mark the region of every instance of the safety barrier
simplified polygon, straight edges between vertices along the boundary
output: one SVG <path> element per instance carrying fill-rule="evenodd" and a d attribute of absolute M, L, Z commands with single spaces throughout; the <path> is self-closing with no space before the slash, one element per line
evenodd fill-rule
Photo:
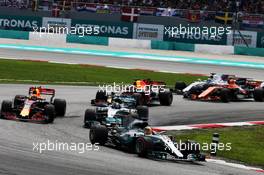
<path fill-rule="evenodd" d="M 243 47 L 235 46 L 234 49 L 234 54 L 237 55 L 244 55 L 255 56 L 259 56 L 264 57 L 264 48 L 251 48 Z"/>
<path fill-rule="evenodd" d="M 151 41 L 149 40 L 141 40 L 131 39 L 115 38 L 109 38 L 109 46 L 113 47 L 130 48 L 136 48 L 147 49 L 151 49 Z"/>
<path fill-rule="evenodd" d="M 58 45 L 65 44 L 66 42 L 66 35 L 64 34 L 54 34 L 44 33 L 30 32 L 29 35 L 29 40 L 36 44 L 40 43 L 41 45 L 45 45 L 49 46 L 50 44 L 54 45 Z"/>
<path fill-rule="evenodd" d="M 59 45 L 69 43 L 89 44 L 100 45 L 115 47 L 133 48 L 150 49 L 168 50 L 183 51 L 199 52 L 217 54 L 223 54 L 227 55 L 229 54 L 242 55 L 259 56 L 264 57 L 264 48 L 249 48 L 237 46 L 212 45 L 202 44 L 181 43 L 177 42 L 158 41 L 144 40 L 130 39 L 105 37 L 89 36 L 80 37 L 76 35 L 51 34 L 41 34 L 32 32 L 20 31 L 4 30 L 0 30 L 0 38 L 19 39 L 28 40 L 36 44 L 47 45 L 48 47 L 51 43 L 54 45 Z"/>
<path fill-rule="evenodd" d="M 0 30 L 0 38 L 3 38 L 16 39 L 29 40 L 29 32 L 24 31 L 20 31 L 6 30 Z"/>
<path fill-rule="evenodd" d="M 216 45 L 199 44 L 195 44 L 195 52 L 205 53 L 218 54 L 223 54 L 227 55 L 230 54 L 234 54 L 234 47 L 232 46 Z"/>
<path fill-rule="evenodd" d="M 86 44 L 103 45 L 108 46 L 109 44 L 109 38 L 105 37 L 88 36 L 84 36 L 82 37 L 75 35 L 67 35 L 66 40 L 67 43 L 73 43 Z"/>
<path fill-rule="evenodd" d="M 195 45 L 194 44 L 186 43 L 169 42 L 164 41 L 151 41 L 151 49 L 168 50 L 172 50 L 185 51 L 189 51 L 194 52 L 195 49 Z"/>

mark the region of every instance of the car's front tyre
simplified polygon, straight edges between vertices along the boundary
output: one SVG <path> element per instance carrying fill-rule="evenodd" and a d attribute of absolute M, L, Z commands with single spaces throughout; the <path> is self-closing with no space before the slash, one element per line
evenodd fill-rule
<path fill-rule="evenodd" d="M 87 128 L 91 128 L 92 124 L 92 123 L 96 121 L 96 114 L 95 110 L 91 109 L 87 109 L 85 112 L 84 119 L 84 127 Z"/>
<path fill-rule="evenodd" d="M 1 105 L 1 109 L 0 116 L 2 119 L 4 117 L 3 113 L 10 112 L 12 112 L 12 101 L 6 100 L 4 100 Z"/>
<path fill-rule="evenodd" d="M 264 89 L 262 88 L 259 88 L 255 89 L 253 93 L 254 99 L 255 101 L 259 102 L 263 102 L 264 100 Z"/>
<path fill-rule="evenodd" d="M 151 149 L 152 143 L 143 137 L 139 137 L 136 141 L 135 150 L 138 156 L 141 157 L 147 157 L 148 155 L 148 153 Z"/>
<path fill-rule="evenodd" d="M 66 107 L 67 103 L 66 105 L 66 100 L 62 99 L 56 99 L 55 98 L 54 103 L 55 108 L 56 116 L 61 116 L 61 117 L 65 116 L 66 111 Z"/>
<path fill-rule="evenodd" d="M 105 126 L 101 125 L 94 125 L 96 126 L 92 126 L 90 130 L 89 137 L 90 141 L 92 144 L 96 144 L 96 143 L 103 146 L 104 145 L 106 144 L 108 137 L 108 130 Z"/>
<path fill-rule="evenodd" d="M 160 92 L 159 95 L 160 104 L 164 106 L 170 106 L 172 104 L 173 100 L 173 96 L 172 92 L 168 91 L 164 91 L 166 92 Z"/>
<path fill-rule="evenodd" d="M 225 88 L 223 88 L 222 90 L 221 88 L 220 94 L 220 98 L 222 102 L 227 103 L 231 101 L 231 91 L 229 89 Z"/>
<path fill-rule="evenodd" d="M 53 123 L 53 122 L 55 118 L 55 109 L 54 105 L 49 104 L 45 106 L 44 110 L 44 114 L 46 118 L 45 119 L 46 123 Z"/>

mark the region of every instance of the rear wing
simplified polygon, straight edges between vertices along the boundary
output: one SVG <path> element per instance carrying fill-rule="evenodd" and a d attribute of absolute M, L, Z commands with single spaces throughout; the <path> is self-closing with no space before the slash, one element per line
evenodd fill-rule
<path fill-rule="evenodd" d="M 41 95 L 49 95 L 53 97 L 55 96 L 55 89 L 51 89 L 39 87 L 30 87 L 29 90 L 29 95 L 32 95 L 34 90 L 37 89 L 38 89 Z"/>
<path fill-rule="evenodd" d="M 141 81 L 145 83 L 147 85 L 166 85 L 166 83 L 162 81 L 153 81 L 149 79 L 134 79 L 134 84 L 135 86 L 137 81 Z"/>

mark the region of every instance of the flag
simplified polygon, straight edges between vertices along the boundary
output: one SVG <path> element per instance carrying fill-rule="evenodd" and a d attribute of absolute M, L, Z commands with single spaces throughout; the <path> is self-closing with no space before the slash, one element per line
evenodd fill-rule
<path fill-rule="evenodd" d="M 60 15 L 60 8 L 57 6 L 53 6 L 52 11 L 52 17 L 59 17 Z"/>
<path fill-rule="evenodd" d="M 260 15 L 246 15 L 242 17 L 242 27 L 249 28 L 262 28 L 264 25 L 264 17 L 263 17 Z"/>
<path fill-rule="evenodd" d="M 148 15 L 153 16 L 156 12 L 156 8 L 150 8 L 144 7 L 146 8 L 140 8 L 140 15 Z"/>
<path fill-rule="evenodd" d="M 180 16 L 181 14 L 182 13 L 178 10 L 169 8 L 157 8 L 155 14 L 157 16 Z"/>
<path fill-rule="evenodd" d="M 70 11 L 71 9 L 71 3 L 68 1 L 63 1 L 63 10 Z"/>
<path fill-rule="evenodd" d="M 121 20 L 123 21 L 132 22 L 136 22 L 138 19 L 139 14 L 139 10 L 138 8 L 124 7 L 122 9 L 122 13 Z"/>
<path fill-rule="evenodd" d="M 215 22 L 217 23 L 226 24 L 224 25 L 228 24 L 232 24 L 233 20 L 233 13 L 225 12 L 217 12 L 215 18 Z"/>
<path fill-rule="evenodd" d="M 200 22 L 201 18 L 200 11 L 196 11 L 190 10 L 188 12 L 187 18 L 189 22 L 194 22 L 192 23 Z"/>
<path fill-rule="evenodd" d="M 91 12 L 96 12 L 97 10 L 97 5 L 95 4 L 86 4 L 86 11 Z"/>

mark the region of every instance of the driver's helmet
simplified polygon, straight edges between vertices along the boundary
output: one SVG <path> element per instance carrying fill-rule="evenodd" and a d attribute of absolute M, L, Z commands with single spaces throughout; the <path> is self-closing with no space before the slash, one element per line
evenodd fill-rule
<path fill-rule="evenodd" d="M 152 135 L 152 128 L 148 126 L 144 128 L 144 135 L 147 136 Z"/>
<path fill-rule="evenodd" d="M 137 80 L 135 83 L 135 85 L 137 89 L 141 89 L 145 87 L 146 85 L 146 83 L 142 80 Z"/>
<path fill-rule="evenodd" d="M 119 103 L 115 102 L 112 104 L 112 108 L 117 109 L 121 109 L 121 105 Z"/>
<path fill-rule="evenodd" d="M 234 79 L 229 79 L 228 83 L 231 85 L 232 85 L 236 84 L 236 80 Z"/>
<path fill-rule="evenodd" d="M 35 88 L 32 92 L 32 96 L 36 97 L 40 97 L 41 95 L 40 96 L 40 92 L 39 88 Z"/>
<path fill-rule="evenodd" d="M 213 79 L 216 74 L 217 73 L 211 73 L 209 79 Z"/>

